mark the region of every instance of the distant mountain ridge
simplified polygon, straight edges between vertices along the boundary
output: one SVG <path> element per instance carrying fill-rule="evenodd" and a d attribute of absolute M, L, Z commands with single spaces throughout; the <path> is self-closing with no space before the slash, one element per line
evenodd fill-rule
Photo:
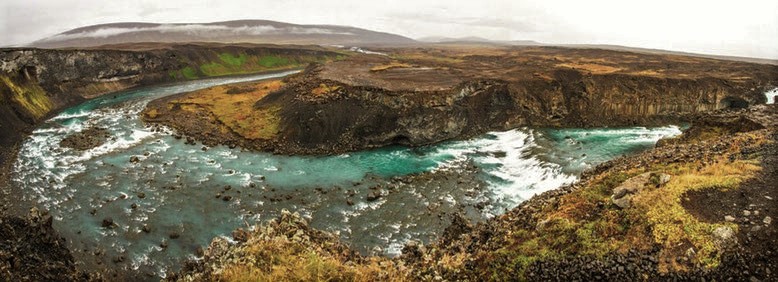
<path fill-rule="evenodd" d="M 105 45 L 144 42 L 176 43 L 195 42 L 242 43 L 304 44 L 325 45 L 404 45 L 418 43 L 411 38 L 389 33 L 373 31 L 355 27 L 331 25 L 301 25 L 265 20 L 238 20 L 232 21 L 205 23 L 173 23 L 169 24 L 137 22 L 126 22 L 95 25 L 77 28 L 30 43 L 29 47 L 50 48 L 92 47 Z"/>
<path fill-rule="evenodd" d="M 550 44 L 527 40 L 493 40 L 477 36 L 455 37 L 432 36 L 415 39 L 391 33 L 374 31 L 357 27 L 334 25 L 305 25 L 265 20 L 235 20 L 209 23 L 169 23 L 123 22 L 94 25 L 77 28 L 30 43 L 26 47 L 47 48 L 55 49 L 62 48 L 89 48 L 103 46 L 107 48 L 115 48 L 126 44 L 209 43 L 232 44 L 242 43 L 283 45 L 288 44 L 304 45 L 369 46 L 395 47 L 429 45 L 472 45 L 495 46 L 555 46 L 571 48 L 591 48 L 641 53 L 691 56 L 766 64 L 778 65 L 778 60 L 772 59 L 729 56 L 612 45 L 594 44 Z"/>
<path fill-rule="evenodd" d="M 775 59 L 765 58 L 747 57 L 739 56 L 721 55 L 689 52 L 647 48 L 617 45 L 607 44 L 557 44 L 557 46 L 572 48 L 584 48 L 599 49 L 650 54 L 656 54 L 699 57 L 722 60 L 737 61 L 764 64 L 778 65 L 778 60 Z"/>
<path fill-rule="evenodd" d="M 545 45 L 542 43 L 530 40 L 493 40 L 481 37 L 474 36 L 458 37 L 449 37 L 432 36 L 428 37 L 424 37 L 415 39 L 420 42 L 431 43 L 468 43 L 477 44 L 475 43 L 498 45 L 505 45 L 528 46 L 536 46 Z"/>

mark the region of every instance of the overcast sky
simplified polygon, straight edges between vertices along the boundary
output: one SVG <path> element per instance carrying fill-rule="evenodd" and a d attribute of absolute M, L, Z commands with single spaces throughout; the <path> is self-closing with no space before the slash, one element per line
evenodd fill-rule
<path fill-rule="evenodd" d="M 347 25 L 399 34 L 414 38 L 433 36 L 459 37 L 474 36 L 502 40 L 533 40 L 548 43 L 575 43 L 612 44 L 703 53 L 778 59 L 778 0 L 701 1 L 691 0 L 662 0 L 640 1 L 612 0 L 549 0 L 541 1 L 519 0 L 479 0 L 475 1 L 441 0 L 342 0 L 336 1 L 314 0 L 167 0 L 163 1 L 151 0 L 0 0 L 0 46 L 23 44 L 81 26 L 122 21 L 136 21 L 166 23 L 192 23 L 242 19 L 267 19 L 302 24 L 328 24 Z"/>

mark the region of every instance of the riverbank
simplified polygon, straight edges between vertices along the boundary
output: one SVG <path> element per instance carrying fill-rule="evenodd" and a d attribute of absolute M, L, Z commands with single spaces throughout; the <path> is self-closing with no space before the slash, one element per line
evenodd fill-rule
<path fill-rule="evenodd" d="M 644 153 L 607 162 L 584 174 L 581 181 L 537 196 L 505 214 L 481 224 L 471 225 L 466 222 L 456 222 L 438 243 L 426 246 L 411 242 L 403 248 L 403 255 L 394 259 L 351 256 L 342 246 L 333 254 L 330 243 L 304 239 L 310 237 L 305 221 L 288 214 L 254 231 L 239 233 L 242 239 L 233 245 L 217 239 L 204 253 L 204 258 L 192 263 L 181 273 L 170 278 L 186 281 L 234 278 L 284 277 L 292 279 L 306 277 L 346 277 L 360 281 L 373 279 L 390 280 L 434 280 L 469 281 L 514 279 L 540 281 L 562 277 L 587 280 L 728 279 L 773 280 L 778 273 L 778 231 L 773 220 L 778 214 L 778 191 L 774 185 L 778 180 L 778 135 L 776 131 L 778 106 L 757 106 L 749 109 L 711 113 L 699 118 L 718 124 L 718 134 L 688 135 Z M 273 260 L 263 259 L 271 253 L 258 251 L 299 243 L 301 237 L 305 245 L 293 251 L 274 254 Z M 310 263 L 313 258 L 317 267 L 282 273 L 290 265 Z M 740 127 L 742 119 L 760 125 L 755 128 Z"/>
<path fill-rule="evenodd" d="M 28 206 L 19 200 L 19 195 L 15 194 L 11 188 L 11 178 L 13 170 L 13 165 L 18 153 L 18 144 L 14 144 L 11 148 L 0 152 L 0 202 L 2 206 L 0 210 L 0 277 L 10 281 L 40 281 L 44 280 L 53 281 L 57 280 L 80 281 L 102 281 L 101 275 L 78 268 L 72 253 L 67 247 L 67 243 L 52 226 L 53 220 L 52 216 L 33 207 Z"/>
<path fill-rule="evenodd" d="M 0 159 L 0 169 L 3 169 L 0 173 L 0 200 L 3 204 L 0 210 L 0 216 L 24 218 L 28 215 L 29 211 L 33 206 L 21 200 L 19 196 L 19 191 L 18 187 L 15 187 L 11 180 L 14 170 L 15 161 L 18 156 L 20 144 L 15 143 L 5 151 L 0 153 L 0 155 L 4 155 Z"/>

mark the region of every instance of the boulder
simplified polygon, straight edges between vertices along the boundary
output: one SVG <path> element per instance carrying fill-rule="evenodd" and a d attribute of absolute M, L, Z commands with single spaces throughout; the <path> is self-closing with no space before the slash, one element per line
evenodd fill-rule
<path fill-rule="evenodd" d="M 368 202 L 372 202 L 378 200 L 382 196 L 380 191 L 372 191 L 367 195 L 366 199 Z"/>
<path fill-rule="evenodd" d="M 626 209 L 631 207 L 631 201 L 632 195 L 626 195 L 620 198 L 612 198 L 612 203 L 622 209 Z"/>
<path fill-rule="evenodd" d="M 724 249 L 732 246 L 737 243 L 737 238 L 733 229 L 726 226 L 715 228 L 712 234 L 714 238 L 714 242 L 719 249 Z"/>
<path fill-rule="evenodd" d="M 537 224 L 536 225 L 536 231 L 541 232 L 545 229 L 545 228 L 551 221 L 551 219 L 542 219 L 544 220 L 539 220 Z"/>
<path fill-rule="evenodd" d="M 658 188 L 666 184 L 670 181 L 671 177 L 671 175 L 664 173 L 657 173 L 651 172 L 650 175 L 649 179 L 649 183 L 657 188 Z"/>
<path fill-rule="evenodd" d="M 113 228 L 115 223 L 111 217 L 107 217 L 102 220 L 101 226 L 105 228 Z"/>
<path fill-rule="evenodd" d="M 424 249 L 420 242 L 413 240 L 409 240 L 404 246 L 401 251 L 401 256 L 403 260 L 411 263 L 419 261 L 423 259 Z"/>
<path fill-rule="evenodd" d="M 247 241 L 249 237 L 249 233 L 243 229 L 241 228 L 235 229 L 232 233 L 233 240 L 240 242 L 245 242 Z"/>
<path fill-rule="evenodd" d="M 669 182 L 671 178 L 671 175 L 663 173 L 661 173 L 659 177 L 659 181 L 660 185 L 663 185 Z"/>
<path fill-rule="evenodd" d="M 626 180 L 621 184 L 614 189 L 611 198 L 613 204 L 623 209 L 629 208 L 631 205 L 631 201 L 632 195 L 638 193 L 650 180 L 654 174 L 650 173 L 643 173 L 643 174 L 636 176 Z"/>

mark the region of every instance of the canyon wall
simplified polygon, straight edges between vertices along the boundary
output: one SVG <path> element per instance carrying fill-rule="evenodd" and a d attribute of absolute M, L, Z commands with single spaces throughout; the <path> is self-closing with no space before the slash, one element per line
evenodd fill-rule
<path fill-rule="evenodd" d="M 340 59 L 334 63 L 310 65 L 303 73 L 287 78 L 287 86 L 259 101 L 255 108 L 278 108 L 280 120 L 278 136 L 270 140 L 259 140 L 252 147 L 272 150 L 281 153 L 328 154 L 395 144 L 416 146 L 452 139 L 466 138 L 492 130 L 502 130 L 524 126 L 555 127 L 584 127 L 650 125 L 683 121 L 686 115 L 723 108 L 738 108 L 766 102 L 763 92 L 778 86 L 778 66 L 680 57 L 667 57 L 610 51 L 549 48 L 512 49 L 499 56 L 481 56 L 431 53 L 438 50 L 393 49 L 390 56 L 366 55 L 346 55 L 318 47 L 190 44 L 121 51 L 102 49 L 79 50 L 7 49 L 0 52 L 0 145 L 10 147 L 36 124 L 60 110 L 91 98 L 132 87 L 228 75 L 244 74 L 293 68 Z"/>
<path fill-rule="evenodd" d="M 336 58 L 339 54 L 315 47 L 301 47 L 289 48 L 274 46 L 252 46 L 198 45 L 190 44 L 169 46 L 165 48 L 149 50 L 107 50 L 101 49 L 79 50 L 7 49 L 0 50 L 0 146 L 9 148 L 18 141 L 21 136 L 39 122 L 65 108 L 104 94 L 141 86 L 229 75 L 238 75 L 302 67 L 311 62 L 322 62 Z"/>
<path fill-rule="evenodd" d="M 462 139 L 494 130 L 503 130 L 525 126 L 550 127 L 598 127 L 645 126 L 684 122 L 692 114 L 726 108 L 742 108 L 764 102 L 764 90 L 778 83 L 778 76 L 765 80 L 740 81 L 709 77 L 695 78 L 675 78 L 613 74 L 594 75 L 574 70 L 556 70 L 552 79 L 539 78 L 523 80 L 482 79 L 466 80 L 448 90 L 430 91 L 391 91 L 384 88 L 352 85 L 321 78 L 322 66 L 312 66 L 302 73 L 287 79 L 288 87 L 261 100 L 254 106 L 258 109 L 276 107 L 282 109 L 279 136 L 271 149 L 277 152 L 291 154 L 331 154 L 395 144 L 417 146 L 453 139 Z M 323 94 L 321 89 L 331 90 Z"/>
<path fill-rule="evenodd" d="M 778 76 L 761 80 L 738 81 L 712 77 L 692 78 L 643 76 L 616 74 L 605 74 L 593 75 L 573 70 L 557 70 L 552 81 L 526 81 L 513 83 L 510 88 L 519 105 L 520 117 L 515 123 L 559 127 L 589 127 L 647 125 L 676 121 L 689 114 L 725 108 L 744 108 L 752 105 L 765 103 L 764 92 L 772 86 L 778 84 Z"/>

